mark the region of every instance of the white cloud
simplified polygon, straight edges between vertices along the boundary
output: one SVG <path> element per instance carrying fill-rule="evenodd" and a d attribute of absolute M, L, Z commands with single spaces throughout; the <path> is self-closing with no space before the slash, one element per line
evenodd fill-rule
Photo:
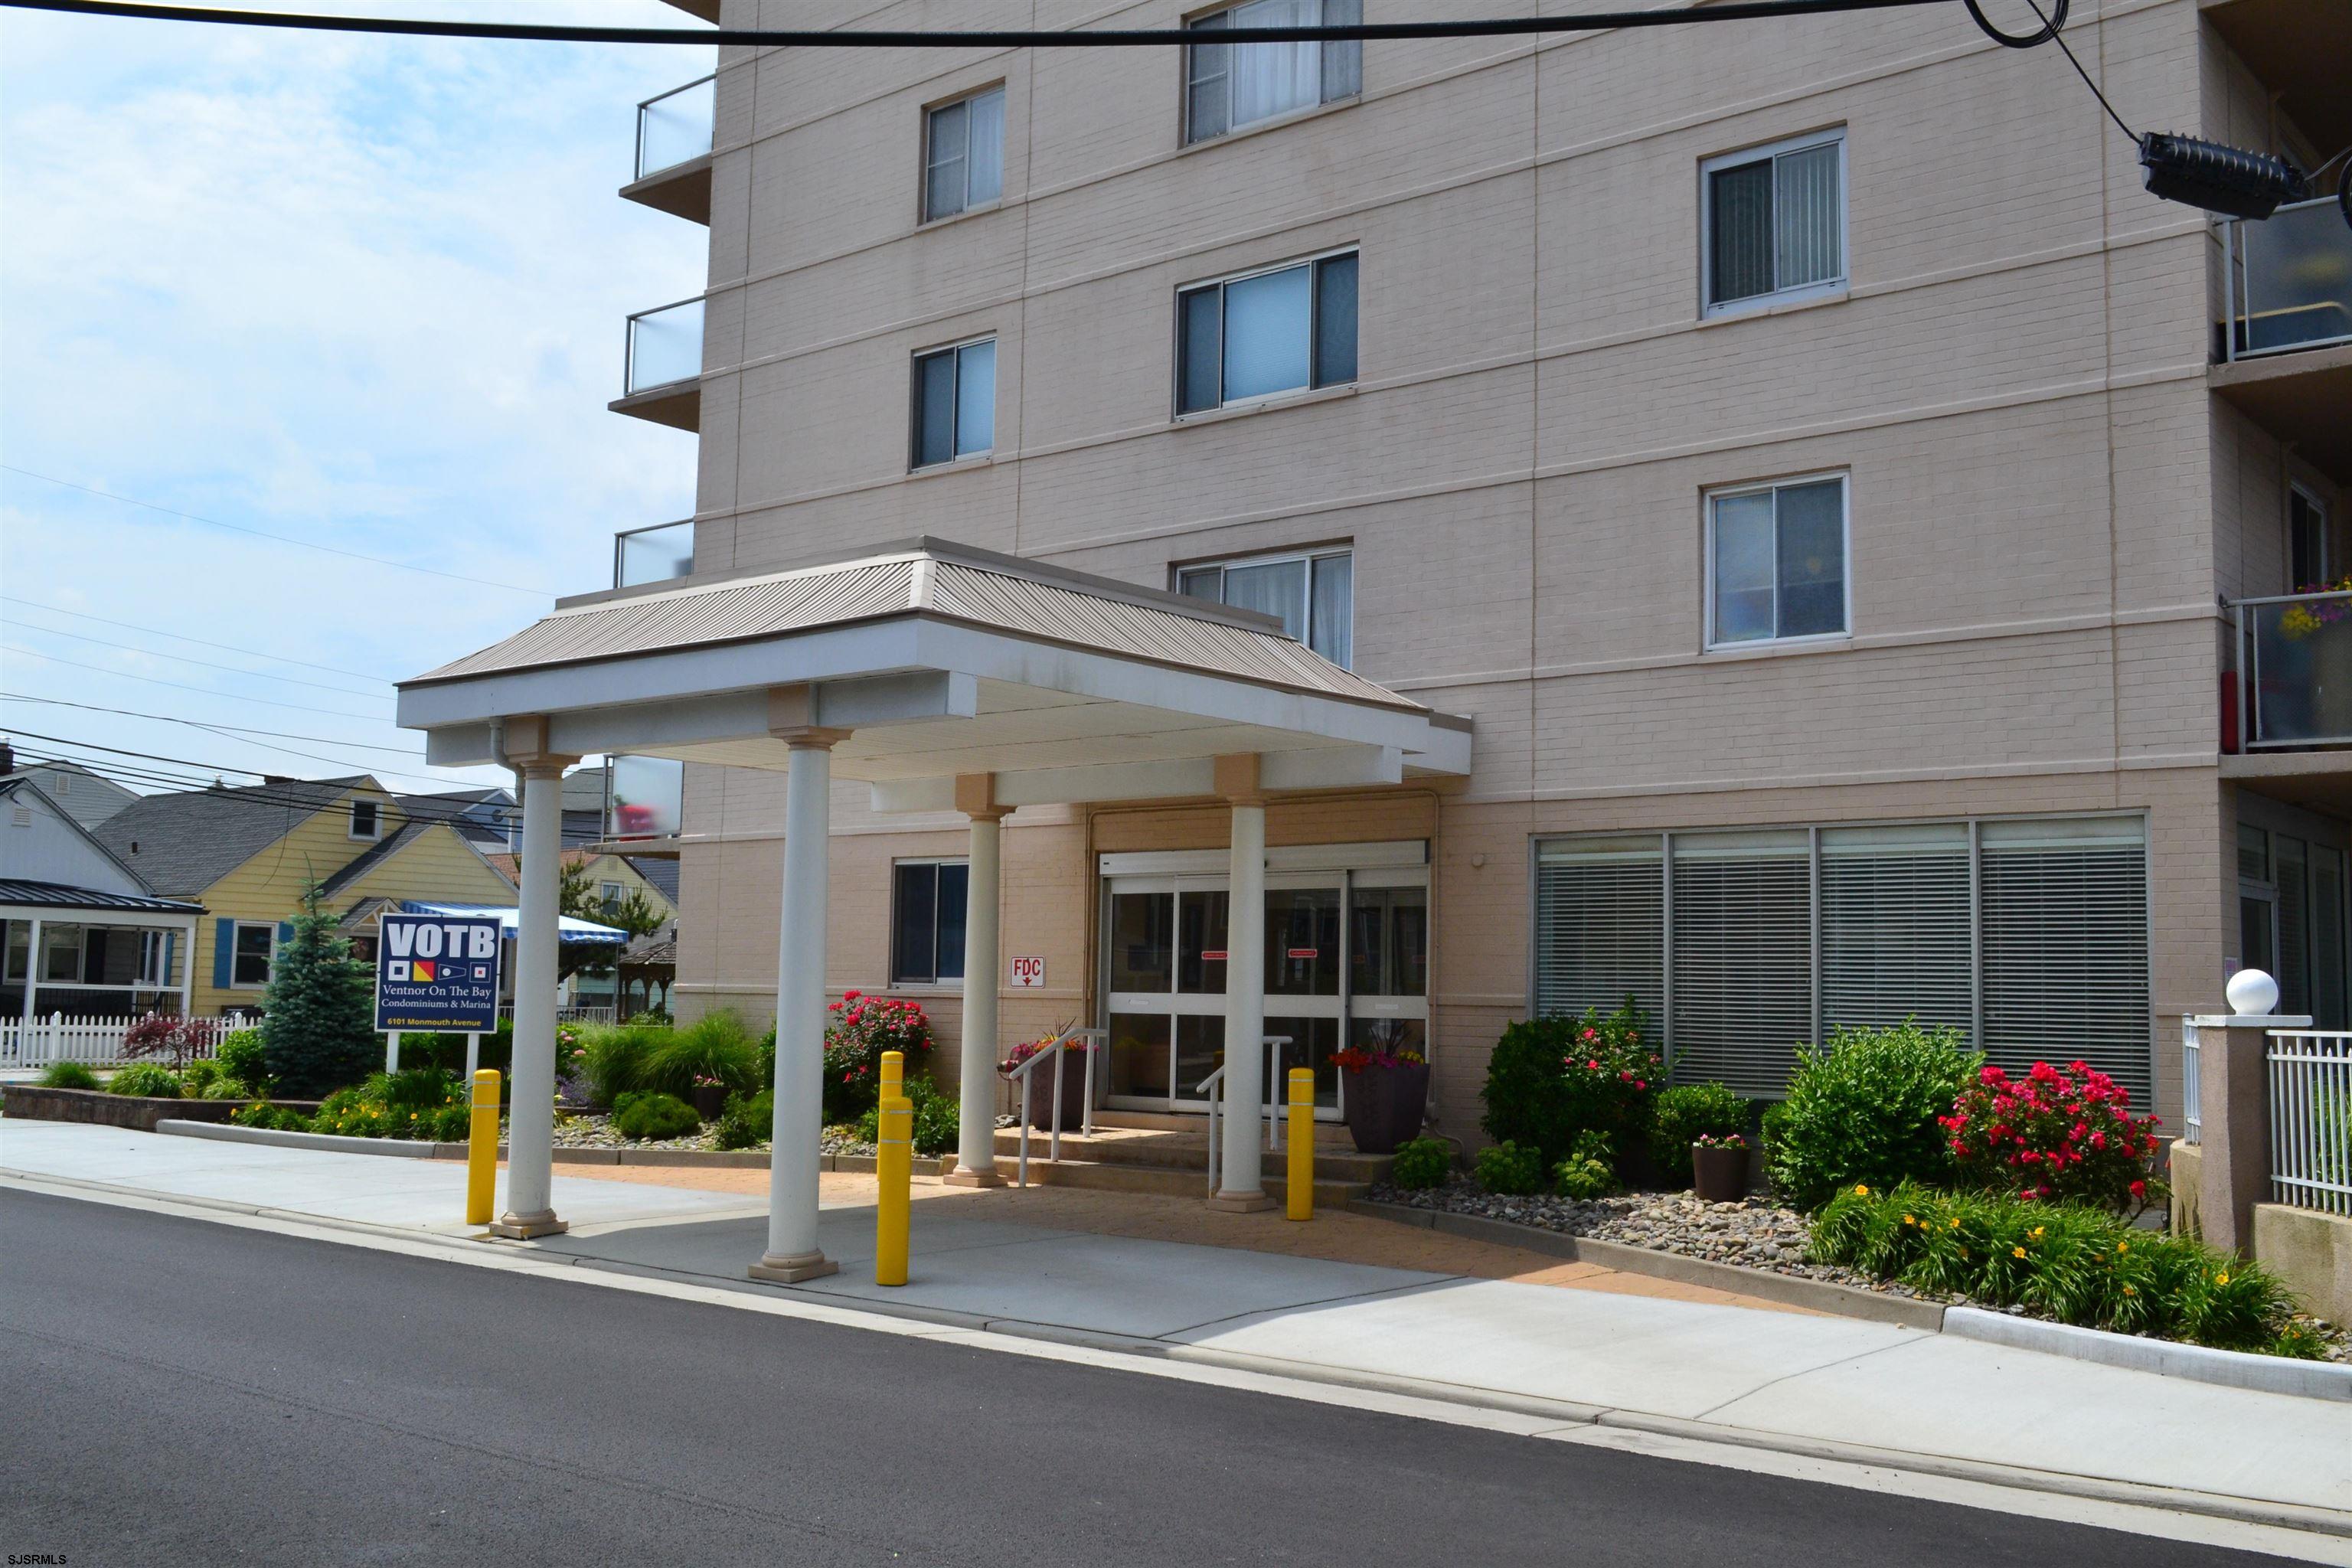
<path fill-rule="evenodd" d="M 483 578 L 573 592 L 608 580 L 611 533 L 691 510 L 694 438 L 613 415 L 627 311 L 694 292 L 703 277 L 706 230 L 614 197 L 629 175 L 635 101 L 709 70 L 710 51 L 341 37 L 15 13 L 0 19 L 0 461 L 210 518 Z M 0 472 L 0 571 L 8 595 L 391 678 L 414 672 L 512 631 L 546 601 L 275 544 Z M 110 675 L 0 652 L 0 682 L 7 690 L 410 750 L 419 740 L 383 723 L 248 704 L 255 697 L 372 710 L 381 705 L 174 664 L 170 652 L 309 674 L 1 604 L 7 641 L 123 672 Z M 163 723 L 7 703 L 6 724 L 110 745 L 286 771 L 331 768 Z M 567 14 L 635 25 L 682 26 L 684 15 L 655 0 L 614 0 Z M 143 646 L 161 659 L 45 637 L 43 624 Z M 415 769 L 397 754 L 287 742 L 310 751 Z M 139 684 L 131 674 L 185 681 L 218 696 Z"/>

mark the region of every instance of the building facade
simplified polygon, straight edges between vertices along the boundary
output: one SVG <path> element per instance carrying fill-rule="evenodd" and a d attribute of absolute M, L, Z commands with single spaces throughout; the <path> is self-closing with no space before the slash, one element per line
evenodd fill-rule
<path fill-rule="evenodd" d="M 723 582 L 924 535 L 1271 614 L 1325 658 L 1473 727 L 1467 777 L 1272 796 L 1265 811 L 1266 1018 L 1336 1110 L 1339 1044 L 1385 1039 L 1430 1053 L 1440 1129 L 1474 1138 L 1486 1050 L 1512 1018 L 1637 1000 L 1686 1077 L 1776 1093 L 1798 1045 L 1846 1023 L 1949 1022 L 2005 1059 L 2088 1058 L 2178 1118 L 2178 1015 L 2211 1008 L 2233 967 L 2274 969 L 2292 1010 L 2346 1024 L 2352 807 L 2352 628 L 2325 590 L 2352 562 L 2352 242 L 2327 202 L 2233 226 L 2144 194 L 2134 150 L 2053 52 L 2000 49 L 1956 7 L 1522 39 L 1236 45 L 1249 26 L 1353 19 L 1354 0 L 1273 0 L 1208 12 L 1153 1 L 1107 12 L 976 4 L 947 26 L 1198 27 L 1197 44 L 1152 49 L 722 49 L 714 79 L 644 106 L 632 197 L 709 226 L 709 268 L 695 299 L 635 319 L 622 411 L 695 432 L 700 447 L 695 517 L 618 542 L 615 586 Z M 1016 810 L 1003 831 L 999 1047 L 1067 1022 L 1107 1028 L 1111 1108 L 1183 1112 L 1223 1053 L 1229 816 L 1215 802 L 1179 799 Z M 2081 0 L 2067 37 L 2127 118 L 2317 161 L 2352 138 L 2352 111 L 2326 75 L 2339 19 L 2293 0 Z M 842 782 L 833 791 L 827 984 L 920 998 L 953 1042 L 961 1022 L 967 823 Z M 784 774 L 689 763 L 683 781 L 677 1009 L 775 1007 Z M 723 0 L 728 26 L 924 26 L 937 10 Z"/>

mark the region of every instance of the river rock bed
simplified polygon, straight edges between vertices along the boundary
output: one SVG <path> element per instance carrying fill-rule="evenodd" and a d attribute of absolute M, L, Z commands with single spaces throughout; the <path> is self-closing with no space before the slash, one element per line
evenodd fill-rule
<path fill-rule="evenodd" d="M 695 1133 L 670 1139 L 631 1140 L 613 1128 L 610 1115 L 592 1112 L 560 1118 L 552 1132 L 555 1147 L 663 1151 L 714 1151 L 718 1149 L 715 1124 L 707 1123 Z M 825 1154 L 874 1155 L 875 1144 L 860 1141 L 849 1126 L 833 1126 L 823 1130 L 820 1149 Z M 765 1139 L 740 1152 L 764 1152 L 771 1146 Z"/>

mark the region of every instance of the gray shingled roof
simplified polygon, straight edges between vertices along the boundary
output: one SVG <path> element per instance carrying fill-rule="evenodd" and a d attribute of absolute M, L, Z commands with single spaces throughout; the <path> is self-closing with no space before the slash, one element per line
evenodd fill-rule
<path fill-rule="evenodd" d="M 623 856 L 627 864 L 666 898 L 674 908 L 678 907 L 679 861 L 674 858 Z"/>
<path fill-rule="evenodd" d="M 372 783 L 364 774 L 318 781 L 284 781 L 237 788 L 226 787 L 147 795 L 97 826 L 92 835 L 151 887 L 164 895 L 195 896 L 307 819 L 356 787 Z"/>
<path fill-rule="evenodd" d="M 323 896 L 331 897 L 418 838 L 437 823 L 413 820 L 404 824 L 393 833 L 383 837 L 366 851 L 324 879 L 320 889 Z"/>

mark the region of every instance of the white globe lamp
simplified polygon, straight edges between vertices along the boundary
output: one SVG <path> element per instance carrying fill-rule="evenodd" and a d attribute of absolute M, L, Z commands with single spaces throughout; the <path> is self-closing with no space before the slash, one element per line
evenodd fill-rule
<path fill-rule="evenodd" d="M 2280 995 L 2279 985 L 2273 976 L 2258 969 L 2243 969 L 2232 975 L 2226 984 L 2226 997 L 2234 1014 L 2241 1016 L 2267 1016 L 2274 1015 Z"/>

